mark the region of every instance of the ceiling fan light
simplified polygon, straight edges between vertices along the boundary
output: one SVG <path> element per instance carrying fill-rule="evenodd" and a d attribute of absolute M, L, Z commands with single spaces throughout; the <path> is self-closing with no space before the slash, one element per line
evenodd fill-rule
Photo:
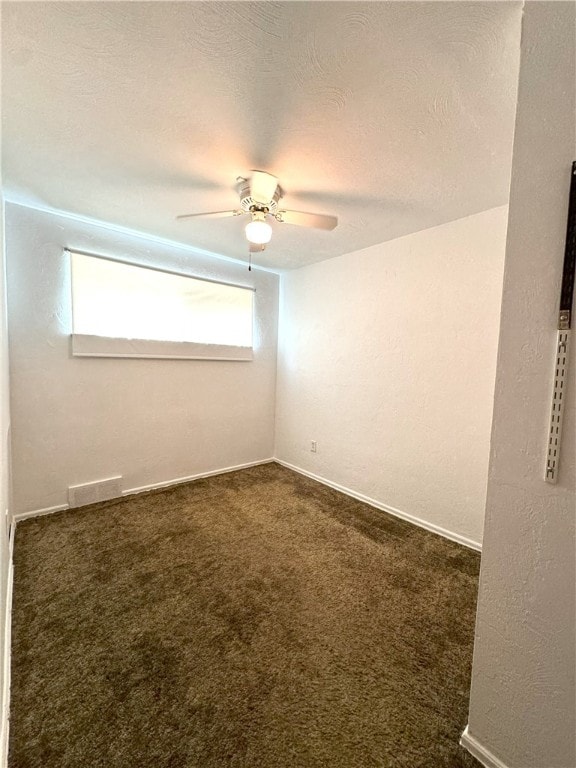
<path fill-rule="evenodd" d="M 260 218 L 250 221 L 246 226 L 245 231 L 248 241 L 255 244 L 265 244 L 270 242 L 272 234 L 272 228 L 269 223 Z"/>

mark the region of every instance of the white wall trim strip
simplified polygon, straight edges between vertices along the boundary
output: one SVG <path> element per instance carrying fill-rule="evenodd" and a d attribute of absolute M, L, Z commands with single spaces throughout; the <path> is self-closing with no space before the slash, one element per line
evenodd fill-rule
<path fill-rule="evenodd" d="M 10 696 L 11 670 L 11 625 L 13 586 L 13 562 L 14 540 L 16 524 L 13 520 L 10 525 L 9 538 L 9 554 L 5 601 L 4 648 L 4 657 L 2 661 L 3 677 L 0 734 L 0 768 L 7 768 L 8 764 L 9 740 Z"/>
<path fill-rule="evenodd" d="M 369 505 L 441 536 L 455 542 L 477 551 L 481 551 L 481 544 L 473 540 L 438 526 L 380 502 L 365 495 L 296 466 L 277 458 L 273 460 L 289 469 L 290 469 L 308 477 Z"/>
<path fill-rule="evenodd" d="M 237 346 L 153 340 L 114 338 L 83 334 L 71 334 L 71 350 L 74 357 L 134 358 L 204 360 L 243 362 L 253 360 L 253 347 L 241 347 Z"/>
<path fill-rule="evenodd" d="M 276 460 L 273 457 L 265 459 L 246 463 L 225 468 L 219 469 L 184 477 L 134 488 L 123 491 L 123 496 L 141 493 L 146 491 L 170 487 L 171 486 L 190 482 L 200 479 L 223 474 L 274 462 Z"/>
<path fill-rule="evenodd" d="M 274 462 L 279 464 L 378 509 L 474 550 L 481 551 L 481 544 L 471 539 L 450 531 L 378 501 L 332 481 L 284 461 L 275 457 L 265 459 L 187 476 L 127 489 L 122 492 L 122 496 L 126 496 L 194 481 L 195 480 Z M 69 509 L 68 503 L 14 514 L 13 519 L 15 523 L 28 519 Z"/>
<path fill-rule="evenodd" d="M 276 460 L 273 457 L 246 463 L 187 476 L 127 489 L 122 492 L 122 497 L 152 490 L 165 488 L 176 485 L 190 482 L 204 478 L 223 474 L 265 464 L 271 463 Z M 70 509 L 69 504 L 65 504 L 13 514 L 13 520 L 16 523 L 32 518 Z"/>
<path fill-rule="evenodd" d="M 508 766 L 484 747 L 468 732 L 468 724 L 460 737 L 460 744 L 475 758 L 486 768 L 508 768 Z"/>
<path fill-rule="evenodd" d="M 16 524 L 30 518 L 41 516 L 69 509 L 69 504 L 62 504 L 64 505 L 59 505 L 18 513 L 13 513 L 13 520 Z"/>

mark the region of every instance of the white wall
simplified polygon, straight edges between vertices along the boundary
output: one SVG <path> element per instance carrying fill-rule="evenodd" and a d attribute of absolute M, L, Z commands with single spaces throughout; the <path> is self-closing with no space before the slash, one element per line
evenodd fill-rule
<path fill-rule="evenodd" d="M 258 269 L 248 273 L 247 266 L 199 255 L 187 250 L 124 234 L 96 225 L 11 204 L 6 208 L 6 238 L 10 340 L 14 511 L 18 513 L 66 504 L 68 486 L 121 474 L 125 490 L 266 459 L 273 454 L 278 284 L 278 276 Z M 175 360 L 72 358 L 70 352 L 71 313 L 68 257 L 62 251 L 65 246 L 118 257 L 144 264 L 162 266 L 198 276 L 255 286 L 255 358 L 253 362 L 227 362 Z"/>
<path fill-rule="evenodd" d="M 469 720 L 469 738 L 512 768 L 574 768 L 576 764 L 576 654 L 575 431 L 576 343 L 573 337 L 559 481 L 555 486 L 543 482 L 561 277 L 564 250 L 571 162 L 576 158 L 575 48 L 576 34 L 576 4 L 559 2 L 530 2 L 525 5 L 507 245 L 484 541 Z"/>
<path fill-rule="evenodd" d="M 276 433 L 276 455 L 279 459 L 478 544 L 482 537 L 507 210 L 504 206 L 282 275 Z M 318 453 L 310 453 L 310 440 L 317 440 Z"/>
<path fill-rule="evenodd" d="M 10 587 L 11 570 L 8 540 L 8 522 L 10 503 L 10 427 L 8 366 L 8 346 L 6 312 L 4 241 L 4 204 L 0 196 L 0 766 L 4 765 L 7 759 L 7 718 L 9 674 L 9 655 Z"/>

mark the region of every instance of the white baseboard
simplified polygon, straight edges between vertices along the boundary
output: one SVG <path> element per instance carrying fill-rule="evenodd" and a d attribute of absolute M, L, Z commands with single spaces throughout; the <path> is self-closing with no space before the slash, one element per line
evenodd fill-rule
<path fill-rule="evenodd" d="M 4 625 L 4 656 L 1 661 L 2 665 L 3 681 L 1 693 L 0 752 L 0 768 L 7 768 L 8 764 L 10 697 L 11 663 L 11 626 L 13 583 L 13 557 L 15 529 L 16 525 L 12 521 L 10 528 L 8 546 L 8 553 L 9 557 L 6 587 Z"/>
<path fill-rule="evenodd" d="M 277 458 L 273 460 L 289 469 L 297 472 L 369 505 L 441 536 L 455 542 L 477 551 L 481 551 L 481 544 L 471 539 L 399 510 L 339 484 Z"/>
<path fill-rule="evenodd" d="M 265 459 L 233 466 L 210 471 L 193 475 L 153 484 L 147 485 L 125 490 L 122 495 L 124 496 L 141 493 L 146 491 L 165 488 L 176 485 L 191 482 L 200 479 L 223 474 L 265 464 L 271 463 L 276 460 L 272 458 Z"/>
<path fill-rule="evenodd" d="M 190 482 L 204 478 L 223 474 L 273 462 L 275 458 L 268 458 L 261 460 L 255 461 L 192 475 L 132 488 L 122 491 L 122 497 L 123 497 L 148 491 L 165 488 L 176 485 Z M 15 523 L 31 518 L 70 509 L 68 504 L 59 505 L 25 512 L 13 514 L 13 519 Z"/>
<path fill-rule="evenodd" d="M 41 516 L 69 509 L 69 504 L 64 504 L 55 506 L 13 514 L 13 520 L 16 524 L 30 518 Z"/>
<path fill-rule="evenodd" d="M 246 463 L 160 482 L 127 489 L 122 492 L 122 497 L 158 489 L 166 488 L 204 478 L 223 474 L 273 462 L 277 463 L 382 511 L 404 520 L 450 540 L 477 551 L 482 551 L 480 543 L 385 504 L 328 479 L 308 471 L 275 457 Z M 64 504 L 13 514 L 13 522 L 17 523 L 30 518 L 49 514 L 69 509 L 69 504 Z"/>
<path fill-rule="evenodd" d="M 477 741 L 469 732 L 467 725 L 460 739 L 460 744 L 477 760 L 486 768 L 509 768 L 506 764 L 494 755 Z"/>

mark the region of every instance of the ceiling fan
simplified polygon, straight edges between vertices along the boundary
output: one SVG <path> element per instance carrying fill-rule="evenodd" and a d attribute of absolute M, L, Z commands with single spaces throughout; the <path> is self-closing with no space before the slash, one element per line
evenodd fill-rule
<path fill-rule="evenodd" d="M 251 217 L 246 225 L 245 230 L 250 252 L 263 251 L 267 243 L 271 240 L 272 228 L 268 219 L 274 219 L 278 222 L 333 231 L 339 220 L 334 216 L 281 209 L 278 204 L 284 194 L 276 176 L 263 171 L 253 170 L 250 178 L 237 177 L 240 206 L 232 210 L 202 213 L 183 214 L 175 217 L 179 220 L 197 217 L 208 218 L 219 218 L 246 215 Z"/>

